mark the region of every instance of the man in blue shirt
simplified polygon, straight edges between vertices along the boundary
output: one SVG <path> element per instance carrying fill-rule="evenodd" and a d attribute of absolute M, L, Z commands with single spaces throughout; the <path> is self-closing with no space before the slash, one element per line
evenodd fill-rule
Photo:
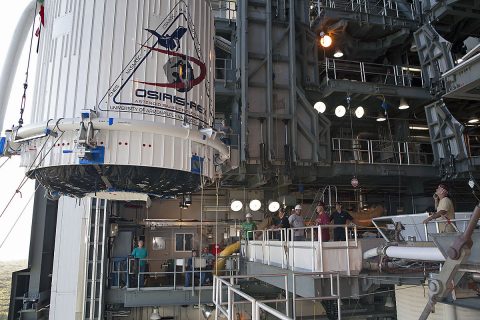
<path fill-rule="evenodd" d="M 330 221 L 334 220 L 333 221 L 333 225 L 346 225 L 348 221 L 349 223 L 353 223 L 353 217 L 347 212 L 343 210 L 342 209 L 342 205 L 339 201 L 336 204 L 336 211 L 332 213 L 330 217 Z M 334 230 L 334 241 L 346 241 L 345 227 L 335 227 Z"/>
<path fill-rule="evenodd" d="M 148 255 L 146 248 L 144 248 L 144 241 L 139 239 L 138 243 L 138 247 L 134 248 L 134 249 L 131 254 L 136 260 L 136 264 L 138 267 L 138 271 L 139 275 L 138 282 L 139 287 L 143 287 L 144 283 L 144 276 L 143 272 L 145 272 L 146 268 L 146 259 Z"/>

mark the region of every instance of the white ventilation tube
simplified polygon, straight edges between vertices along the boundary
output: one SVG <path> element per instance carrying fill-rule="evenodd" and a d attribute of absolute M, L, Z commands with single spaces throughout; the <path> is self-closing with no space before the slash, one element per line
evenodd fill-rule
<path fill-rule="evenodd" d="M 0 130 L 3 129 L 3 125 L 8 103 L 9 102 L 10 94 L 23 48 L 28 35 L 31 30 L 35 11 L 36 0 L 32 0 L 24 10 L 18 22 L 13 35 L 0 77 Z"/>
<path fill-rule="evenodd" d="M 389 246 L 383 249 L 385 255 L 391 258 L 395 258 L 412 260 L 429 261 L 445 261 L 445 258 L 438 248 L 434 247 L 413 247 L 393 246 Z M 372 258 L 378 255 L 379 248 L 375 248 L 365 251 L 362 258 L 366 259 Z"/>

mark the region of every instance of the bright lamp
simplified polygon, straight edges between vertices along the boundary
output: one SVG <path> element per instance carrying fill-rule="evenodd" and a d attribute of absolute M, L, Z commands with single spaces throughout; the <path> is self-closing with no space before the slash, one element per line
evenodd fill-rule
<path fill-rule="evenodd" d="M 342 105 L 340 105 L 336 107 L 335 111 L 335 115 L 340 118 L 344 116 L 346 112 L 346 108 Z"/>
<path fill-rule="evenodd" d="M 250 210 L 255 212 L 256 211 L 257 211 L 261 208 L 261 204 L 260 200 L 256 199 L 250 201 L 249 206 Z"/>

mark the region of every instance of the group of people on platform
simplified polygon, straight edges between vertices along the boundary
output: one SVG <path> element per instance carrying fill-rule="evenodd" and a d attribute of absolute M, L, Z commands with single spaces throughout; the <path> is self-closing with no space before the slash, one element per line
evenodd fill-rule
<path fill-rule="evenodd" d="M 454 220 L 455 216 L 454 206 L 449 194 L 449 188 L 447 184 L 440 183 L 437 188 L 434 194 L 435 206 L 435 211 L 430 210 L 429 217 L 422 222 L 426 224 L 433 220 L 438 221 L 438 232 L 456 232 L 457 230 Z M 334 211 L 330 214 L 327 211 L 326 205 L 322 202 L 318 202 L 315 209 L 316 217 L 313 225 L 317 226 L 336 225 L 333 229 L 333 241 L 346 241 L 345 225 L 354 224 L 354 219 L 347 211 L 343 210 L 342 203 L 336 202 Z M 302 228 L 306 226 L 304 217 L 302 215 L 302 206 L 298 203 L 291 212 L 290 216 L 287 216 L 285 209 L 281 207 L 278 211 L 278 215 L 271 218 L 271 222 L 268 222 L 266 226 L 258 229 L 275 229 Z M 257 229 L 256 223 L 252 220 L 252 213 L 246 214 L 246 221 L 241 225 L 246 239 L 251 240 L 255 237 L 253 231 Z M 305 233 L 305 229 L 295 229 L 293 232 L 293 241 L 302 241 L 306 240 Z M 330 241 L 330 228 L 321 228 L 321 241 Z M 281 239 L 278 235 L 273 238 Z"/>
<path fill-rule="evenodd" d="M 318 202 L 315 209 L 316 217 L 314 221 L 314 226 L 323 226 L 332 224 L 337 225 L 333 230 L 333 241 L 342 241 L 346 240 L 345 228 L 344 225 L 352 224 L 354 219 L 351 215 L 342 208 L 342 204 L 338 201 L 335 205 L 335 211 L 329 215 L 326 209 L 326 205 L 322 202 Z M 293 241 L 305 241 L 306 239 L 304 226 L 306 226 L 305 219 L 302 215 L 302 206 L 298 203 L 287 217 L 285 208 L 280 208 L 278 211 L 278 215 L 271 218 L 271 223 L 268 223 L 267 229 L 283 229 L 294 228 L 293 235 Z M 258 228 L 252 218 L 252 214 L 247 212 L 246 221 L 241 225 L 244 232 L 244 238 L 250 240 L 254 240 L 254 232 L 252 232 Z M 321 241 L 330 241 L 330 228 L 323 228 L 321 231 Z M 274 238 L 280 238 L 280 234 L 274 234 Z"/>

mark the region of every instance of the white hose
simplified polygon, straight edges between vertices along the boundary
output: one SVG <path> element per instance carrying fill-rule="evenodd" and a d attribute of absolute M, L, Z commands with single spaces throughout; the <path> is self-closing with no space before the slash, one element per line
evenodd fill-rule
<path fill-rule="evenodd" d="M 363 257 L 364 259 L 368 259 L 378 256 L 378 248 L 373 248 L 368 250 L 363 253 Z"/>
<path fill-rule="evenodd" d="M 24 10 L 18 22 L 13 35 L 0 77 L 0 128 L 3 132 L 3 125 L 12 87 L 23 48 L 28 35 L 32 27 L 32 23 L 35 12 L 36 2 L 38 0 L 32 0 Z"/>
<path fill-rule="evenodd" d="M 409 260 L 432 261 L 445 261 L 445 258 L 438 248 L 434 247 L 407 247 L 393 246 L 389 246 L 385 251 L 386 256 L 393 258 L 407 259 Z"/>
<path fill-rule="evenodd" d="M 385 250 L 385 255 L 391 258 L 395 258 L 411 260 L 428 261 L 445 261 L 445 258 L 438 248 L 434 247 L 414 247 L 392 246 L 388 246 Z M 363 259 L 369 259 L 378 256 L 379 248 L 375 248 L 367 250 L 363 254 Z"/>

